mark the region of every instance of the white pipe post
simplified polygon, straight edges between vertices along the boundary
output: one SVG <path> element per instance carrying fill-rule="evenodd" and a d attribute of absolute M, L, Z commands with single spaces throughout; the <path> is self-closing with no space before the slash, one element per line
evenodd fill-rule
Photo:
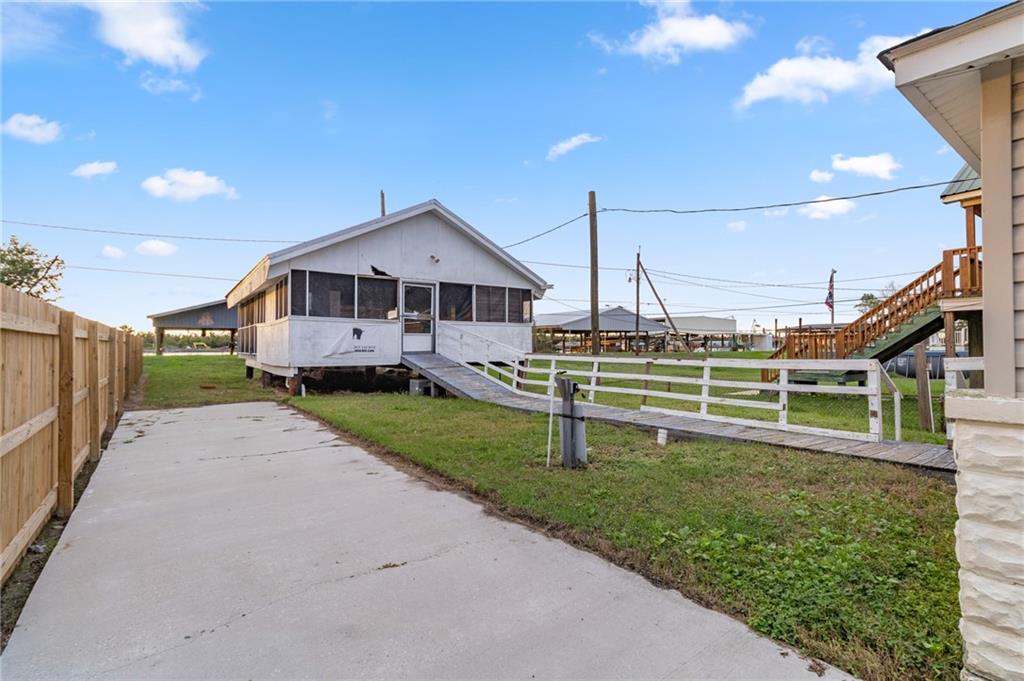
<path fill-rule="evenodd" d="M 555 394 L 554 383 L 554 361 L 552 361 L 552 372 L 549 376 L 549 417 L 547 443 L 546 460 L 546 467 L 550 469 L 551 463 L 552 439 L 553 425 L 554 398 Z"/>

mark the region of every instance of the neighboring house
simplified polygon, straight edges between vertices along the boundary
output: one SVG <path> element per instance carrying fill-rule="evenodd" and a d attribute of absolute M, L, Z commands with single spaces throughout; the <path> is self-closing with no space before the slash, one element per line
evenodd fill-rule
<path fill-rule="evenodd" d="M 1016 1 L 954 26 L 940 29 L 885 50 L 878 58 L 895 74 L 896 87 L 979 176 L 984 224 L 984 286 L 982 291 L 984 390 L 963 390 L 946 394 L 945 416 L 956 423 L 953 443 L 957 465 L 957 502 L 956 551 L 959 562 L 961 629 L 964 645 L 963 681 L 1004 681 L 1024 679 L 1024 455 L 1024 4 Z"/>
<path fill-rule="evenodd" d="M 227 304 L 238 309 L 239 354 L 245 358 L 250 375 L 253 368 L 292 378 L 309 369 L 400 365 L 404 353 L 440 352 L 467 360 L 500 359 L 503 350 L 532 351 L 532 305 L 549 287 L 545 281 L 435 199 L 268 254 L 226 294 Z"/>
<path fill-rule="evenodd" d="M 640 315 L 639 320 L 640 337 L 636 338 L 638 321 L 636 313 L 621 306 L 610 306 L 600 310 L 598 314 L 600 342 L 602 350 L 627 351 L 632 349 L 635 341 L 641 349 L 649 349 L 651 335 L 659 336 L 667 332 L 669 328 L 658 322 Z M 568 311 L 536 315 L 534 324 L 538 339 L 543 340 L 552 350 L 571 351 L 590 350 L 591 316 L 589 311 Z"/>
<path fill-rule="evenodd" d="M 155 335 L 155 350 L 157 355 L 163 354 L 165 331 L 200 331 L 204 337 L 207 331 L 226 331 L 230 332 L 229 352 L 234 352 L 237 327 L 237 313 L 229 308 L 224 299 L 149 315 L 153 323 Z"/>

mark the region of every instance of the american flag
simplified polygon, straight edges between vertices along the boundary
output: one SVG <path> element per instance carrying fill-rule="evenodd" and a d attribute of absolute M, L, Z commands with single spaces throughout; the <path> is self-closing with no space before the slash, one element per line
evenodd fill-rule
<path fill-rule="evenodd" d="M 825 305 L 830 311 L 834 311 L 834 277 L 836 270 L 832 269 L 830 275 L 828 287 L 828 292 L 825 301 Z"/>

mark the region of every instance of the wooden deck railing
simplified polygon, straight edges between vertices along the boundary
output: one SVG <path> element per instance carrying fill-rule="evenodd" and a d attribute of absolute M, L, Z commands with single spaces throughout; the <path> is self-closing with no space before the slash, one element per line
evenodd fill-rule
<path fill-rule="evenodd" d="M 54 512 L 66 517 L 72 511 L 74 479 L 86 461 L 99 459 L 102 435 L 113 430 L 123 411 L 126 396 L 142 374 L 142 337 L 100 324 L 0 285 L 0 349 L 3 408 L 0 412 L 0 561 L 0 582 L 5 581 L 26 549 Z"/>
<path fill-rule="evenodd" d="M 943 251 L 942 272 L 942 298 L 950 298 L 978 296 L 982 295 L 983 273 L 981 253 L 982 246 L 975 246 L 947 250 Z"/>

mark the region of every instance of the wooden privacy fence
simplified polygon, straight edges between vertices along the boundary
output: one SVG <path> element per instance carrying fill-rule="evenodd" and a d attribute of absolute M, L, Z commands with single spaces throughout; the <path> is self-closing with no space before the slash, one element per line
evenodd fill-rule
<path fill-rule="evenodd" d="M 593 358 L 587 367 L 579 366 L 586 358 L 561 355 L 529 354 L 510 366 L 488 361 L 478 362 L 485 376 L 518 392 L 527 394 L 541 389 L 550 396 L 554 388 L 554 376 L 560 374 L 575 378 L 591 403 L 598 393 L 638 396 L 640 411 L 654 411 L 707 420 L 808 434 L 879 442 L 883 439 L 883 391 L 891 392 L 894 403 L 894 431 L 896 440 L 902 440 L 901 394 L 879 362 L 873 359 L 839 360 L 759 360 L 710 358 L 699 360 L 619 357 Z M 792 423 L 790 415 L 791 397 L 809 395 L 862 397 L 866 403 L 862 413 L 867 425 L 867 432 Z M 860 372 L 866 374 L 866 385 L 824 385 L 799 381 L 799 372 Z M 774 411 L 774 418 L 764 420 L 747 418 L 740 415 L 709 413 L 709 406 Z M 647 405 L 650 398 L 657 398 L 660 402 L 695 403 L 696 411 L 684 411 Z M 765 369 L 778 371 L 778 382 L 758 381 L 758 374 Z M 730 378 L 715 378 L 712 372 L 723 370 L 732 373 Z M 642 371 L 627 371 L 630 366 L 642 367 Z M 687 369 L 698 375 L 680 375 Z M 615 365 L 610 370 L 602 369 L 602 365 Z M 750 376 L 736 374 L 750 371 Z"/>
<path fill-rule="evenodd" d="M 70 515 L 74 500 L 73 483 L 84 462 L 99 459 L 102 438 L 114 429 L 124 409 L 125 398 L 142 374 L 142 336 L 106 326 L 0 285 L 0 381 L 2 385 L 2 414 L 0 418 L 0 544 L 3 548 L 0 563 L 0 583 L 5 581 L 25 550 L 54 512 L 63 517 Z"/>

